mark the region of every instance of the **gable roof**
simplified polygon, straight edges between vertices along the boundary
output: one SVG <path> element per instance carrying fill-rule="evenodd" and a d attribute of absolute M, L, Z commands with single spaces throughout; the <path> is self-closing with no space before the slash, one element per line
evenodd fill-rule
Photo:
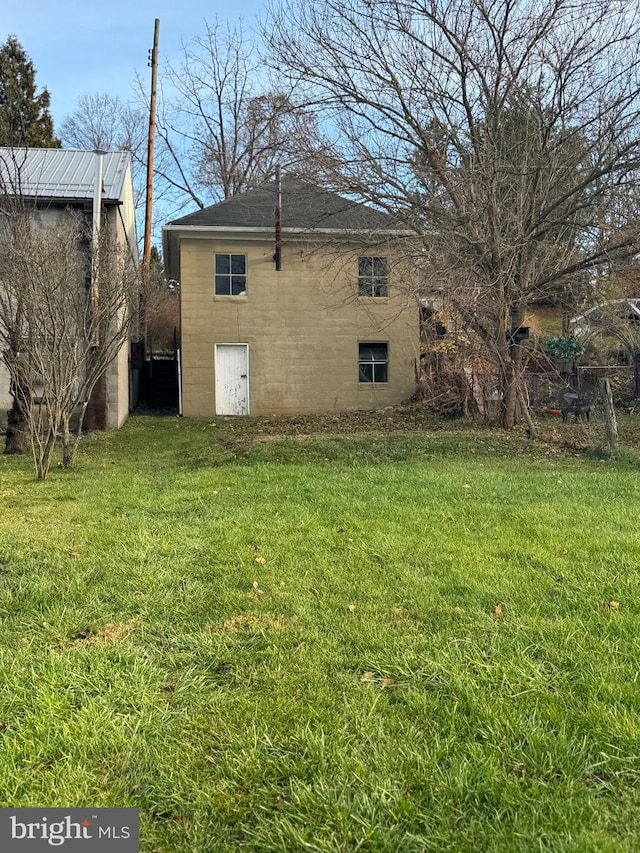
<path fill-rule="evenodd" d="M 93 200 L 95 185 L 97 154 L 92 151 L 57 149 L 19 148 L 0 148 L 0 187 L 12 194 L 44 200 Z M 105 152 L 103 156 L 103 202 L 118 202 L 122 198 L 126 174 L 130 163 L 130 152 Z"/>
<path fill-rule="evenodd" d="M 281 224 L 283 229 L 331 231 L 378 231 L 387 232 L 399 229 L 390 215 L 363 204 L 345 198 L 336 193 L 324 190 L 293 177 L 283 177 L 281 184 Z M 277 202 L 277 185 L 274 181 L 201 210 L 170 222 L 169 226 L 246 229 L 273 229 L 275 222 L 275 209 Z"/>

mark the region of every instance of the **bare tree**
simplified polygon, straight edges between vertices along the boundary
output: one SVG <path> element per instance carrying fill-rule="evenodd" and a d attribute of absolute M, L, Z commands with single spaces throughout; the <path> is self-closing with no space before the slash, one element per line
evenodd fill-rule
<path fill-rule="evenodd" d="M 135 202 L 138 206 L 144 197 L 146 178 L 146 152 L 148 117 L 143 107 L 133 106 L 124 102 L 120 98 L 104 93 L 85 94 L 78 98 L 73 112 L 65 118 L 60 129 L 60 135 L 64 147 L 84 150 L 127 151 L 131 153 Z"/>
<path fill-rule="evenodd" d="M 332 162 L 332 154 L 312 112 L 295 105 L 289 85 L 280 80 L 274 85 L 267 80 L 256 39 L 247 36 L 239 24 L 234 27 L 224 26 L 217 20 L 211 24 L 205 22 L 204 33 L 183 48 L 182 63 L 177 67 L 167 66 L 161 82 L 162 99 L 158 119 L 158 132 L 161 161 L 156 168 L 156 175 L 184 201 L 185 197 L 200 207 L 232 196 L 271 179 L 277 163 L 291 175 L 318 174 Z"/>
<path fill-rule="evenodd" d="M 80 438 L 86 409 L 95 387 L 128 339 L 132 313 L 130 309 L 135 277 L 129 261 L 105 228 L 101 233 L 99 243 L 92 246 L 91 258 L 87 252 L 90 236 L 86 222 L 69 212 L 61 213 L 55 225 L 41 226 L 35 215 L 15 218 L 4 231 L 3 267 L 0 273 L 0 339 L 5 345 L 5 360 L 22 407 L 26 413 L 38 479 L 46 479 L 58 435 L 62 435 L 62 465 L 70 466 Z M 19 306 L 20 340 L 18 349 L 8 347 L 16 334 L 13 325 L 17 312 Z M 73 434 L 70 426 L 75 415 L 77 424 Z"/>
<path fill-rule="evenodd" d="M 84 95 L 78 98 L 73 113 L 66 117 L 60 129 L 61 138 L 65 147 L 90 150 L 96 149 L 105 151 L 126 150 L 142 156 L 146 135 L 145 117 L 140 109 L 127 105 L 118 97 L 112 96 L 105 92 Z"/>
<path fill-rule="evenodd" d="M 175 281 L 167 281 L 161 256 L 159 250 L 154 245 L 151 249 L 149 274 L 146 278 L 141 313 L 144 317 L 145 335 L 147 346 L 155 352 L 168 352 L 172 351 L 180 330 L 180 283 Z"/>
<path fill-rule="evenodd" d="M 505 429 L 514 426 L 527 353 L 519 337 L 527 308 L 561 283 L 589 282 L 615 260 L 636 250 L 637 228 L 625 228 L 638 211 L 635 202 L 639 167 L 640 69 L 639 11 L 620 0 L 341 0 L 285 0 L 273 10 L 265 31 L 279 75 L 304 88 L 306 103 L 326 119 L 340 149 L 345 189 L 396 214 L 414 231 L 424 278 L 445 289 L 454 308 L 478 337 L 495 366 L 500 399 L 500 420 Z"/>

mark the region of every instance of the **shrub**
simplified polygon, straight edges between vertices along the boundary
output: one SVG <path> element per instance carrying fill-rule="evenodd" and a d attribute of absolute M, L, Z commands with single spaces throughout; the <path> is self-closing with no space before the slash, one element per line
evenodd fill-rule
<path fill-rule="evenodd" d="M 580 340 L 573 335 L 560 337 L 555 336 L 548 339 L 546 347 L 546 351 L 555 358 L 574 360 L 584 353 L 584 348 Z"/>

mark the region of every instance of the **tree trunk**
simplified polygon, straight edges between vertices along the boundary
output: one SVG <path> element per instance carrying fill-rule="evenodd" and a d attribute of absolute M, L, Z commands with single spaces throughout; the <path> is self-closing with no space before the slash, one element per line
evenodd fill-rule
<path fill-rule="evenodd" d="M 503 429 L 510 430 L 515 426 L 516 418 L 516 406 L 517 398 L 512 369 L 507 369 L 503 371 L 502 394 L 502 401 L 500 422 Z"/>
<path fill-rule="evenodd" d="M 68 468 L 72 467 L 74 458 L 81 439 L 86 412 L 88 405 L 88 400 L 82 404 L 79 414 L 77 427 L 73 433 L 70 428 L 70 418 L 65 415 L 62 422 L 63 446 L 63 456 L 62 463 L 63 467 Z"/>
<path fill-rule="evenodd" d="M 600 389 L 603 402 L 605 419 L 605 432 L 607 443 L 612 450 L 618 446 L 619 440 L 617 425 L 617 420 L 615 412 L 610 382 L 608 378 L 605 378 L 600 381 Z"/>
<path fill-rule="evenodd" d="M 518 390 L 521 379 L 521 359 L 519 351 L 520 347 L 513 346 L 501 365 L 499 372 L 499 388 L 501 395 L 500 424 L 505 431 L 513 429 L 517 420 Z"/>
<path fill-rule="evenodd" d="M 13 397 L 13 403 L 7 415 L 7 428 L 5 442 L 4 454 L 11 455 L 20 454 L 24 454 L 27 449 L 29 431 L 28 416 L 23 406 L 20 401 L 20 396 L 17 392 Z"/>
<path fill-rule="evenodd" d="M 73 443 L 71 438 L 70 423 L 69 415 L 65 413 L 62 417 L 61 427 L 62 429 L 62 466 L 66 468 L 71 467 L 73 460 Z"/>
<path fill-rule="evenodd" d="M 522 306 L 512 305 L 508 315 L 510 326 L 509 330 L 500 326 L 498 330 L 499 340 L 499 347 L 501 351 L 500 368 L 500 390 L 502 394 L 501 425 L 505 430 L 512 430 L 517 422 L 518 408 L 523 368 L 523 349 L 520 343 L 513 341 L 512 336 L 515 330 L 523 325 L 524 319 L 524 310 Z"/>
<path fill-rule="evenodd" d="M 37 479 L 43 481 L 47 479 L 51 463 L 56 441 L 56 434 L 53 430 L 47 437 L 36 458 L 36 465 Z"/>
<path fill-rule="evenodd" d="M 536 429 L 530 414 L 528 403 L 523 387 L 520 385 L 518 389 L 518 394 L 517 394 L 520 405 L 521 412 L 525 420 L 529 437 L 532 439 L 536 439 Z"/>

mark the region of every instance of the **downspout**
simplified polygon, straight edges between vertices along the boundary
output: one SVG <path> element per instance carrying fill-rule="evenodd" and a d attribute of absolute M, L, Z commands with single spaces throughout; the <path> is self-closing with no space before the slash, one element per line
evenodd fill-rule
<path fill-rule="evenodd" d="M 178 416 L 181 417 L 183 416 L 182 405 L 182 367 L 181 352 L 181 348 L 177 348 L 177 356 L 178 400 Z"/>
<path fill-rule="evenodd" d="M 277 202 L 275 210 L 275 251 L 274 258 L 276 271 L 281 271 L 282 267 L 282 243 L 281 220 L 282 195 L 281 186 L 281 170 L 279 165 L 276 165 L 276 172 Z"/>

